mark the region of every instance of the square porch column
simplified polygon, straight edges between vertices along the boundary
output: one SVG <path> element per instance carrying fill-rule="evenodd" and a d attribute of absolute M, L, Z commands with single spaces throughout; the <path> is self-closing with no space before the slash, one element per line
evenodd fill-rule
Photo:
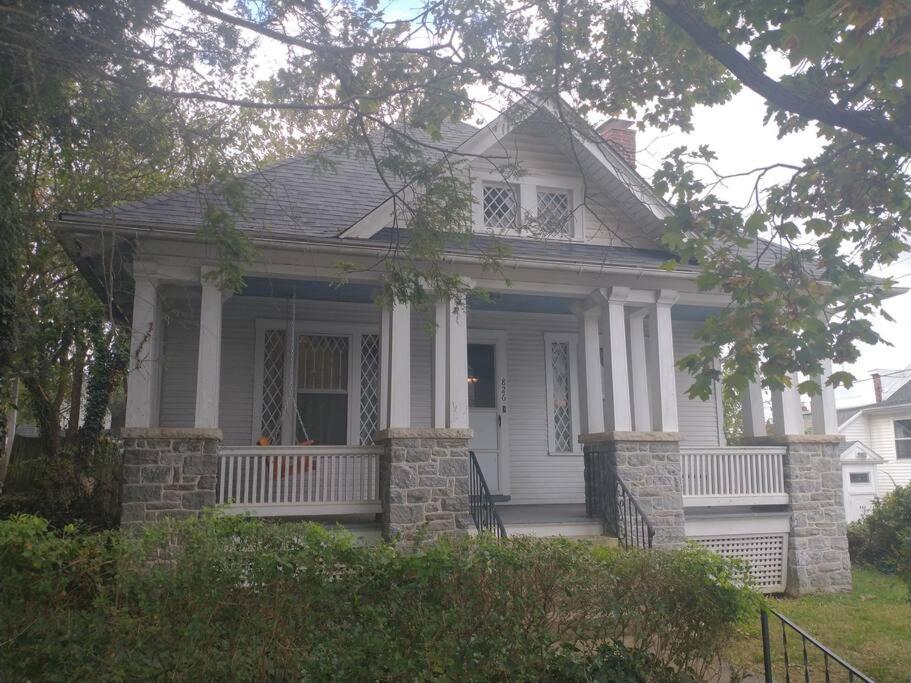
<path fill-rule="evenodd" d="M 823 364 L 823 374 L 815 378 L 821 388 L 821 393 L 811 397 L 811 409 L 813 424 L 813 430 L 815 434 L 837 434 L 838 423 L 835 403 L 834 390 L 832 386 L 825 383 L 832 374 L 832 364 L 830 360 L 825 360 Z"/>
<path fill-rule="evenodd" d="M 411 307 L 409 302 L 395 302 L 391 306 L 382 308 L 380 343 L 380 429 L 409 428 L 411 423 Z"/>
<path fill-rule="evenodd" d="M 590 306 L 579 311 L 580 333 L 582 356 L 582 372 L 584 385 L 585 411 L 586 420 L 585 429 L 587 433 L 596 433 L 603 432 L 605 427 L 604 414 L 604 396 L 601 357 L 600 324 L 600 306 Z"/>
<path fill-rule="evenodd" d="M 798 378 L 796 373 L 792 373 L 790 377 L 791 385 L 780 390 L 772 390 L 773 430 L 776 436 L 793 435 L 801 435 L 805 433 L 801 407 L 801 401 L 798 386 Z"/>
<path fill-rule="evenodd" d="M 748 383 L 741 400 L 742 406 L 743 434 L 746 439 L 761 439 L 767 436 L 763 402 L 762 386 L 757 382 L 753 381 Z"/>
<path fill-rule="evenodd" d="M 222 331 L 222 314 L 223 292 L 209 276 L 211 269 L 203 268 L 201 272 L 201 297 L 195 416 L 195 428 L 212 429 L 219 427 L 219 415 Z"/>
<path fill-rule="evenodd" d="M 435 330 L 433 354 L 433 428 L 444 428 L 467 429 L 469 425 L 467 376 L 468 372 L 467 349 L 467 311 L 465 298 L 458 299 L 441 299 L 435 303 Z"/>
<path fill-rule="evenodd" d="M 603 330 L 608 340 L 604 355 L 606 422 L 606 429 L 617 432 L 627 432 L 632 430 L 632 419 L 630 405 L 629 374 L 625 312 L 625 303 L 629 297 L 630 289 L 625 287 L 614 287 L 605 291 L 606 304 L 604 305 Z"/>
<path fill-rule="evenodd" d="M 629 351 L 632 398 L 633 425 L 636 431 L 647 432 L 653 429 L 652 413 L 650 395 L 652 391 L 650 380 L 649 363 L 645 331 L 646 317 L 649 313 L 647 309 L 639 309 L 630 314 L 628 321 L 629 329 Z"/>
<path fill-rule="evenodd" d="M 651 393 L 652 411 L 651 428 L 657 431 L 668 432 L 679 432 L 676 384 L 676 375 L 673 340 L 672 307 L 677 302 L 678 294 L 675 290 L 658 290 L 654 305 L 648 307 L 649 341 L 648 367 L 652 370 L 652 389 Z"/>
<path fill-rule="evenodd" d="M 134 299 L 131 329 L 130 355 L 128 369 L 125 426 L 129 428 L 148 428 L 158 425 L 158 413 L 160 374 L 159 355 L 161 334 L 158 295 L 158 282 L 150 276 L 137 272 L 134 276 Z"/>

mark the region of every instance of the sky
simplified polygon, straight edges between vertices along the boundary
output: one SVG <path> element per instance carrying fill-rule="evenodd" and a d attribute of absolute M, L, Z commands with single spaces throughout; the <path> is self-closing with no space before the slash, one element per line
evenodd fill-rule
<path fill-rule="evenodd" d="M 716 169 L 726 173 L 742 171 L 776 161 L 797 162 L 813 154 L 818 147 L 813 130 L 796 133 L 779 140 L 775 123 L 764 125 L 765 100 L 745 88 L 726 105 L 699 109 L 694 120 L 694 130 L 687 135 L 679 131 L 665 133 L 648 129 L 638 133 L 639 152 L 636 159 L 641 173 L 648 179 L 670 149 L 680 145 L 695 147 L 701 144 L 708 144 L 718 155 Z M 911 367 L 911 291 L 888 300 L 884 307 L 895 322 L 890 322 L 880 316 L 873 318 L 875 328 L 891 345 L 861 345 L 861 357 L 856 363 L 839 367 L 852 373 L 859 381 L 850 389 L 836 389 L 836 402 L 839 407 L 850 407 L 874 402 L 874 391 L 870 373 L 877 371 L 884 376 Z M 872 274 L 896 278 L 898 287 L 911 288 L 911 252 L 887 269 Z M 717 192 L 733 203 L 743 204 L 749 196 L 752 180 L 731 181 Z M 904 378 L 911 379 L 911 372 L 882 380 L 886 391 Z"/>

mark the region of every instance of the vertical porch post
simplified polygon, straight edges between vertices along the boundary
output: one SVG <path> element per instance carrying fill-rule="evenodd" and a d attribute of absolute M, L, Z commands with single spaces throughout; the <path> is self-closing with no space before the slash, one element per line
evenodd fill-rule
<path fill-rule="evenodd" d="M 650 405 L 649 366 L 646 349 L 645 320 L 648 309 L 640 309 L 630 314 L 628 321 L 629 326 L 631 387 L 632 391 L 633 424 L 636 431 L 652 431 L 653 425 Z"/>
<path fill-rule="evenodd" d="M 144 428 L 156 426 L 158 421 L 157 412 L 159 380 L 159 341 L 161 336 L 157 281 L 146 275 L 137 272 L 134 277 L 134 299 L 131 332 L 130 355 L 127 380 L 127 396 L 125 420 L 125 426 Z"/>
<path fill-rule="evenodd" d="M 458 299 L 439 299 L 435 305 L 435 318 L 433 396 L 433 428 L 468 428 L 468 391 L 466 378 L 468 374 L 467 347 L 467 305 L 463 296 Z"/>
<path fill-rule="evenodd" d="M 382 311 L 381 330 L 381 424 L 383 429 L 400 428 L 409 428 L 411 424 L 411 343 L 411 308 L 409 302 L 396 302 L 390 307 L 384 307 Z"/>
<path fill-rule="evenodd" d="M 599 327 L 600 311 L 599 307 L 595 306 L 583 310 L 580 315 L 580 326 L 582 345 L 582 363 L 585 389 L 586 419 L 586 424 L 585 428 L 588 433 L 598 433 L 604 431 L 604 398 L 601 361 L 600 331 Z"/>
<path fill-rule="evenodd" d="M 625 303 L 629 296 L 630 288 L 614 287 L 607 290 L 604 318 L 603 322 L 608 340 L 604 361 L 604 370 L 607 381 L 606 400 L 607 428 L 613 431 L 632 431 L 630 403 L 629 378 L 625 314 Z"/>
<path fill-rule="evenodd" d="M 790 375 L 791 386 L 772 391 L 773 427 L 774 433 L 779 436 L 788 435 L 799 435 L 804 434 L 800 395 L 798 389 L 798 378 L 795 372 Z"/>
<path fill-rule="evenodd" d="M 204 268 L 201 272 L 201 298 L 195 417 L 195 428 L 217 428 L 219 421 L 220 382 L 222 327 L 222 310 L 223 294 L 220 288 L 208 277 L 211 270 Z"/>
<path fill-rule="evenodd" d="M 753 381 L 748 383 L 741 400 L 742 404 L 743 432 L 744 437 L 750 439 L 759 439 L 767 436 L 763 404 L 762 388 L 758 382 Z"/>
<path fill-rule="evenodd" d="M 823 374 L 815 378 L 821 388 L 821 394 L 811 397 L 811 409 L 814 434 L 836 434 L 838 425 L 835 403 L 834 390 L 832 386 L 825 384 L 832 372 L 832 364 L 830 360 L 825 360 L 823 364 Z"/>
<path fill-rule="evenodd" d="M 648 366 L 653 368 L 654 378 L 652 397 L 653 412 L 652 417 L 652 429 L 665 432 L 679 432 L 676 384 L 676 376 L 673 341 L 672 307 L 676 302 L 679 294 L 675 291 L 662 289 L 657 293 L 655 305 L 649 309 L 649 355 Z"/>

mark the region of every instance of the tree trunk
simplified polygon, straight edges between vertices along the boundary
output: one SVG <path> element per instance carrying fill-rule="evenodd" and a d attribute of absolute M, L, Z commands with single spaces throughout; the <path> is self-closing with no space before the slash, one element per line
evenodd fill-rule
<path fill-rule="evenodd" d="M 5 479 L 10 461 L 15 438 L 18 414 L 19 382 L 18 378 L 11 381 L 10 400 L 10 404 L 6 411 L 5 422 L 5 431 L 2 449 L 0 452 L 0 494 L 2 496 Z"/>
<path fill-rule="evenodd" d="M 75 353 L 73 361 L 73 369 L 70 398 L 70 408 L 66 434 L 68 438 L 75 436 L 78 432 L 80 424 L 80 419 L 84 381 L 84 375 L 87 352 L 87 348 L 84 342 L 78 341 L 76 345 Z"/>

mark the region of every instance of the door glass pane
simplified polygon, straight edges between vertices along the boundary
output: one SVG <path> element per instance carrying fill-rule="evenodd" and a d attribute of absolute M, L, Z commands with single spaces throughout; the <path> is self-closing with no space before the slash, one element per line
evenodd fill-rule
<path fill-rule="evenodd" d="M 306 445 L 343 445 L 347 443 L 348 429 L 348 380 L 349 338 L 344 336 L 314 335 L 303 335 L 299 337 L 297 360 L 298 370 L 297 400 L 295 422 L 296 443 Z"/>
<path fill-rule="evenodd" d="M 865 473 L 853 472 L 849 474 L 850 483 L 855 484 L 866 484 L 870 483 L 870 473 Z"/>
<path fill-rule="evenodd" d="M 298 392 L 297 444 L 306 445 L 345 445 L 347 441 L 348 398 L 346 394 Z"/>
<path fill-rule="evenodd" d="M 496 408 L 495 397 L 495 346 L 488 344 L 468 344 L 468 399 L 470 408 Z"/>

